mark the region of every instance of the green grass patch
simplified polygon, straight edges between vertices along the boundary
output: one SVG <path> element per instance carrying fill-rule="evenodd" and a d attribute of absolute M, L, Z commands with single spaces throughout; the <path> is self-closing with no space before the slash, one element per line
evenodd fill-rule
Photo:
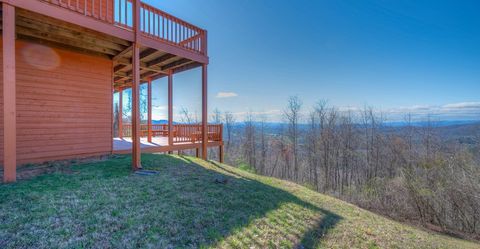
<path fill-rule="evenodd" d="M 344 202 L 315 192 L 292 183 L 257 175 L 222 164 L 206 162 L 192 157 L 146 154 L 141 157 L 144 169 L 155 170 L 160 174 L 145 176 L 139 176 L 131 173 L 129 156 L 117 156 L 106 161 L 70 166 L 69 170 L 40 176 L 13 184 L 0 186 L 0 248 L 479 248 L 477 244 L 421 230 L 389 220 Z M 214 183 L 218 177 L 229 179 L 226 184 Z"/>

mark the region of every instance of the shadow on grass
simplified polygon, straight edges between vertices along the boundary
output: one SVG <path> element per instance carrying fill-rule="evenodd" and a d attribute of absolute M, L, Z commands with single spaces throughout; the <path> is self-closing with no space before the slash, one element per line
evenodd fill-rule
<path fill-rule="evenodd" d="M 161 155 L 146 154 L 141 157 L 145 169 L 158 171 L 159 175 L 145 176 L 133 175 L 130 170 L 130 158 L 126 155 L 102 162 L 72 166 L 73 174 L 51 174 L 15 184 L 0 186 L 0 210 L 8 210 L 17 214 L 14 220 L 5 212 L 0 212 L 0 220 L 4 221 L 0 228 L 0 247 L 5 248 L 19 246 L 35 248 L 46 248 L 56 244 L 65 247 L 125 247 L 125 244 L 140 247 L 174 248 L 183 247 L 213 247 L 221 245 L 240 248 L 251 247 L 284 247 L 313 248 L 317 246 L 323 236 L 341 220 L 340 216 L 304 201 L 288 192 L 243 176 L 218 164 L 216 170 L 203 167 L 188 157 L 177 157 Z M 226 178 L 227 184 L 214 183 L 217 177 Z M 43 241 L 33 240 L 39 236 L 46 237 Z M 30 224 L 35 224 L 35 229 L 31 229 Z"/>

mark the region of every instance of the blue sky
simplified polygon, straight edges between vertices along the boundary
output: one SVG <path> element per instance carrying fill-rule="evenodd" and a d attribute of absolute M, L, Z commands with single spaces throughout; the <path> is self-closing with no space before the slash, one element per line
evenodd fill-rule
<path fill-rule="evenodd" d="M 406 112 L 435 115 L 440 119 L 480 119 L 480 14 L 480 1 L 361 1 L 355 0 L 319 1 L 241 0 L 232 1 L 216 0 L 144 0 L 152 5 L 207 30 L 209 37 L 209 111 L 214 108 L 235 113 L 240 120 L 245 112 L 264 113 L 273 121 L 281 120 L 281 114 L 289 96 L 297 95 L 303 100 L 305 113 L 317 101 L 323 99 L 343 110 L 355 110 L 366 105 L 375 107 L 394 118 Z M 174 82 L 174 104 L 176 115 L 182 107 L 188 108 L 191 113 L 200 113 L 201 75 L 199 69 L 176 75 Z M 154 83 L 154 118 L 166 118 L 166 80 Z"/>

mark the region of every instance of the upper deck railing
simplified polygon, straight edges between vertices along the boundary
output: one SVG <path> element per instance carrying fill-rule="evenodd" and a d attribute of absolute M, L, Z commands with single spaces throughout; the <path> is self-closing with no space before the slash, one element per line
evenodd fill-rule
<path fill-rule="evenodd" d="M 142 35 L 163 42 L 203 55 L 207 55 L 206 38 L 206 32 L 202 29 L 151 6 L 141 2 L 140 13 L 140 23 L 139 25 Z M 132 0 L 38 0 L 56 5 L 109 24 L 129 30 L 133 30 L 133 5 Z"/>

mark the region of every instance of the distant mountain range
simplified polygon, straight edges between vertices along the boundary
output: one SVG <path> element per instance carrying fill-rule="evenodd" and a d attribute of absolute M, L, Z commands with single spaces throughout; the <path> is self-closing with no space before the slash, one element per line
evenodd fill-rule
<path fill-rule="evenodd" d="M 152 124 L 168 124 L 168 120 L 152 120 Z M 173 121 L 173 124 L 181 124 L 181 122 L 177 122 Z"/>
<path fill-rule="evenodd" d="M 411 126 L 423 127 L 428 125 L 432 125 L 436 127 L 441 127 L 459 125 L 463 125 L 480 123 L 480 120 L 451 120 L 449 121 L 430 121 L 432 122 L 423 121 L 411 122 Z M 392 127 L 399 127 L 406 126 L 408 123 L 404 121 L 398 121 L 394 122 L 385 122 L 384 125 Z"/>
<path fill-rule="evenodd" d="M 430 124 L 435 127 L 443 127 L 454 126 L 471 125 L 480 124 L 480 120 L 445 120 L 443 121 L 430 121 Z M 398 128 L 403 127 L 408 125 L 408 123 L 404 121 L 395 121 L 389 122 L 387 121 L 382 124 L 387 128 L 389 127 L 394 128 Z M 286 123 L 278 122 L 266 122 L 267 129 L 274 129 L 285 128 Z M 429 121 L 416 121 L 409 124 L 416 127 L 424 127 L 429 125 Z M 299 124 L 300 129 L 309 127 L 309 125 L 304 123 Z M 243 122 L 237 122 L 233 125 L 241 127 L 246 124 Z M 262 122 L 253 122 L 255 126 L 260 126 Z M 362 126 L 362 124 L 357 124 L 358 126 Z"/>
<path fill-rule="evenodd" d="M 152 124 L 168 124 L 168 120 L 152 120 Z"/>
<path fill-rule="evenodd" d="M 480 124 L 480 120 L 451 120 L 447 121 L 431 121 L 430 124 L 436 127 L 442 127 L 458 125 Z M 390 127 L 400 127 L 407 126 L 408 123 L 404 121 L 394 121 L 390 122 L 385 122 L 384 125 Z M 265 124 L 271 128 L 278 128 L 282 127 L 286 123 L 276 122 L 268 122 Z M 426 121 L 417 121 L 415 122 L 411 122 L 412 126 L 422 127 L 426 126 L 430 123 Z M 168 120 L 162 120 L 152 120 L 152 124 L 168 124 Z M 238 126 L 243 126 L 245 122 L 236 122 L 235 125 Z M 259 122 L 254 122 L 254 126 L 258 126 L 262 124 Z M 173 124 L 181 124 L 181 122 L 175 122 L 174 120 Z M 307 126 L 307 124 L 298 124 L 301 126 Z"/>

